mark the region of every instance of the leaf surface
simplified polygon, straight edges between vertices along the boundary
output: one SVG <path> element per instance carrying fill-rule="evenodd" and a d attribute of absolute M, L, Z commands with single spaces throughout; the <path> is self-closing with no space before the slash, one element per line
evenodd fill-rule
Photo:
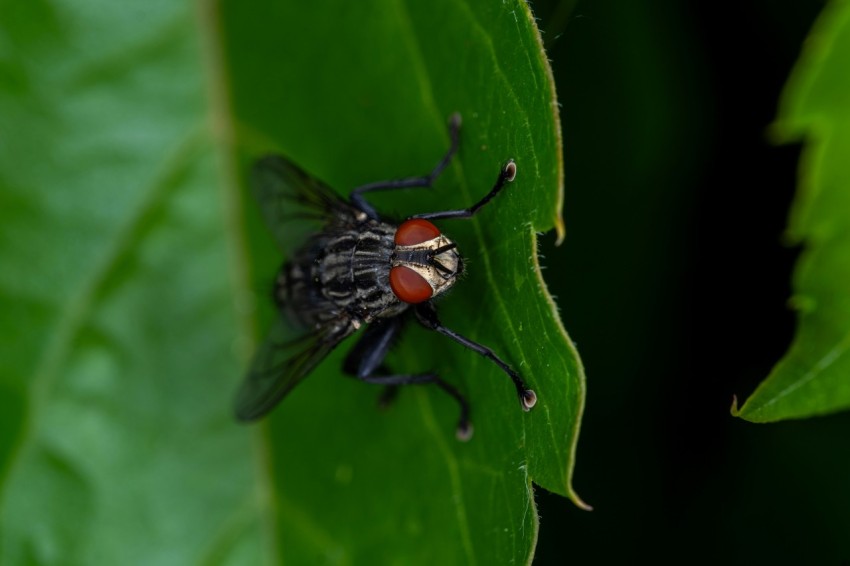
<path fill-rule="evenodd" d="M 791 243 L 803 245 L 803 250 L 794 274 L 794 296 L 790 304 L 798 310 L 798 331 L 787 354 L 738 411 L 733 406 L 733 413 L 757 423 L 826 414 L 850 408 L 850 241 L 850 122 L 850 33 L 850 3 L 834 2 L 820 17 L 809 37 L 803 54 L 786 86 L 775 130 L 781 140 L 804 140 L 805 150 L 801 161 L 798 192 L 792 209 L 787 236 Z"/>
<path fill-rule="evenodd" d="M 0 384 L 0 564 L 192 564 L 212 558 L 223 563 L 260 552 L 258 516 L 250 511 L 253 492 L 251 433 L 234 426 L 228 410 L 234 378 L 243 368 L 234 351 L 236 319 L 228 273 L 227 232 L 209 132 L 196 15 L 180 3 L 154 2 L 132 7 L 102 1 L 3 3 L 0 36 L 0 242 L 1 380 Z"/>
<path fill-rule="evenodd" d="M 537 233 L 558 226 L 560 215 L 561 150 L 551 81 L 530 12 L 524 3 L 360 2 L 327 7 L 297 3 L 263 6 L 200 4 L 195 11 L 165 1 L 134 8 L 90 1 L 5 3 L 0 30 L 0 129 L 16 135 L 0 138 L 0 327 L 3 331 L 0 400 L 0 562 L 49 564 L 130 563 L 498 563 L 530 561 L 538 528 L 531 481 L 579 501 L 571 487 L 573 458 L 584 394 L 582 367 L 543 286 L 535 253 Z M 267 292 L 282 259 L 245 186 L 248 167 L 262 152 L 280 151 L 344 193 L 361 182 L 426 173 L 447 148 L 446 119 L 455 110 L 464 116 L 460 154 L 432 191 L 380 195 L 371 200 L 381 211 L 396 215 L 467 206 L 486 192 L 509 157 L 520 166 L 517 180 L 474 220 L 440 223 L 469 260 L 469 274 L 439 306 L 445 324 L 493 348 L 525 377 L 540 399 L 532 413 L 522 413 L 509 380 L 490 363 L 439 336 L 411 327 L 387 363 L 412 371 L 435 369 L 470 399 L 476 436 L 466 445 L 453 439 L 458 408 L 441 391 L 428 387 L 407 387 L 388 411 L 376 410 L 377 388 L 339 376 L 344 345 L 282 403 L 266 424 L 243 428 L 232 421 L 231 399 L 258 339 L 274 318 Z"/>

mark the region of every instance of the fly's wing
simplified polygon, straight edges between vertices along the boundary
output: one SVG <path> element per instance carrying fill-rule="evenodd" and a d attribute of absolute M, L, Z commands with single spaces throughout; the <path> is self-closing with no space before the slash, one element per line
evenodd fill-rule
<path fill-rule="evenodd" d="M 280 317 L 254 356 L 251 366 L 237 394 L 235 407 L 236 419 L 245 422 L 255 420 L 265 415 L 320 363 L 341 341 L 354 332 L 354 328 L 348 320 L 333 321 L 311 333 L 298 335 L 287 321 Z"/>
<path fill-rule="evenodd" d="M 315 231 L 316 224 L 348 226 L 356 224 L 358 216 L 362 216 L 362 212 L 352 204 L 338 196 L 332 189 L 280 155 L 269 155 L 257 161 L 252 172 L 252 189 L 261 208 L 267 224 L 273 233 L 278 244 L 283 250 L 289 250 L 293 243 L 303 242 L 308 229 Z"/>
<path fill-rule="evenodd" d="M 307 234 L 316 232 L 317 226 L 343 227 L 357 224 L 362 211 L 341 198 L 327 186 L 282 156 L 270 155 L 258 160 L 252 171 L 252 188 L 266 221 L 280 247 L 286 252 L 291 252 L 293 246 L 305 243 Z M 255 355 L 250 368 L 237 394 L 235 408 L 237 418 L 242 421 L 256 420 L 266 414 L 321 362 L 340 342 L 354 331 L 348 319 L 333 320 L 306 332 L 281 316 Z"/>

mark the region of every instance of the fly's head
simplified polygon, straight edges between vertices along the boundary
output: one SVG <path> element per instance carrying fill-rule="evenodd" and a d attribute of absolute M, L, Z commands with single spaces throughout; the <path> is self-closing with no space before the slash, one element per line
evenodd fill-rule
<path fill-rule="evenodd" d="M 439 229 L 427 220 L 414 218 L 406 221 L 399 226 L 394 237 L 395 249 L 391 259 L 390 284 L 392 291 L 400 301 L 410 304 L 425 302 L 448 290 L 455 282 L 463 269 L 463 262 L 454 243 L 440 233 Z"/>

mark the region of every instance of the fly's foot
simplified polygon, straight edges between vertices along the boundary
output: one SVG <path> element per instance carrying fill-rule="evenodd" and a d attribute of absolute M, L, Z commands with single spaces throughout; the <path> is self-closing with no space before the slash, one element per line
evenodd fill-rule
<path fill-rule="evenodd" d="M 511 182 L 515 179 L 517 171 L 517 166 L 513 159 L 510 159 L 503 168 L 502 172 L 502 176 L 505 182 Z"/>
<path fill-rule="evenodd" d="M 529 389 L 524 389 L 520 394 L 520 398 L 523 410 L 527 412 L 534 407 L 537 401 L 537 395 L 533 390 Z"/>
<path fill-rule="evenodd" d="M 462 442 L 466 442 L 470 440 L 473 434 L 474 430 L 471 423 L 467 419 L 462 419 L 457 428 L 456 433 L 456 438 Z"/>

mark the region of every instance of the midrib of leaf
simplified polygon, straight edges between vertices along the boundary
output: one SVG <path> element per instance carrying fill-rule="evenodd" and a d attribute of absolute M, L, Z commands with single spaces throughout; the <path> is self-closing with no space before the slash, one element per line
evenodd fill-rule
<path fill-rule="evenodd" d="M 474 563 L 474 559 L 463 500 L 459 497 L 461 488 L 457 461 L 455 455 L 445 444 L 445 440 L 435 423 L 429 402 L 425 395 L 420 395 L 423 409 L 423 416 L 438 445 L 445 456 L 453 487 L 457 493 L 458 515 L 463 541 L 469 560 Z M 528 361 L 517 330 L 510 316 L 504 296 L 494 274 L 489 249 L 484 244 L 483 230 L 478 219 L 473 217 L 471 221 L 478 243 L 484 267 L 482 271 L 493 295 L 502 319 L 509 330 L 515 344 L 520 346 L 520 367 L 529 367 Z M 443 120 L 433 96 L 432 82 L 425 66 L 421 47 L 402 0 L 397 0 L 399 14 L 408 32 L 402 35 L 407 38 L 409 49 L 412 55 L 412 67 L 419 80 L 424 100 L 438 124 L 442 124 Z M 525 124 L 529 124 L 528 114 L 524 110 L 515 91 L 496 58 L 492 40 L 466 3 L 459 3 L 463 8 L 473 28 L 488 47 L 497 76 L 506 87 L 506 92 Z M 529 227 L 536 278 L 554 314 L 554 320 L 559 320 L 551 296 L 546 292 L 536 252 L 536 232 L 533 226 Z M 461 193 L 472 203 L 467 179 L 461 162 L 455 162 Z M 568 492 L 577 504 L 586 507 L 572 489 L 565 462 L 557 461 Z M 532 157 L 533 176 L 539 176 L 539 161 L 533 137 L 528 134 L 527 139 Z M 522 468 L 529 488 L 527 506 L 534 506 L 533 493 L 527 463 Z M 558 445 L 553 427 L 548 426 L 553 452 Z M 563 198 L 559 196 L 556 208 L 556 226 L 560 226 L 560 205 Z M 571 344 L 559 321 L 558 325 L 564 344 Z M 521 432 L 522 446 L 526 445 L 526 428 L 523 422 Z M 535 512 L 534 531 L 531 538 L 536 540 L 538 533 L 538 523 Z M 571 440 L 570 457 L 575 457 L 575 434 Z M 547 421 L 551 423 L 548 407 L 546 411 Z M 560 152 L 560 136 L 558 136 L 559 147 L 555 150 Z M 562 166 L 559 158 L 558 163 L 559 173 Z M 529 557 L 529 564 L 533 557 L 533 550 Z"/>
<path fill-rule="evenodd" d="M 452 499 L 456 502 L 456 514 L 463 547 L 470 565 L 477 563 L 472 542 L 468 518 L 464 501 L 457 457 L 448 447 L 435 421 L 430 403 L 425 395 L 419 394 L 421 413 L 426 426 L 443 455 L 455 495 Z M 421 86 L 420 90 L 423 94 L 423 101 L 438 124 L 442 124 L 444 120 L 434 98 L 432 82 L 425 65 L 421 46 L 418 41 L 404 0 L 396 0 L 395 3 L 400 23 L 408 32 L 400 34 L 406 39 L 411 56 L 412 67 Z M 455 161 L 456 170 L 460 171 L 461 187 L 464 194 L 468 196 L 469 192 L 460 162 Z"/>
<path fill-rule="evenodd" d="M 523 116 L 523 122 L 527 127 L 530 123 L 529 117 L 520 101 L 520 99 L 513 88 L 513 84 L 503 70 L 495 54 L 495 48 L 491 37 L 485 28 L 476 17 L 475 13 L 466 2 L 458 2 L 458 6 L 464 9 L 468 20 L 471 24 L 473 29 L 478 32 L 483 41 L 487 45 L 488 50 L 491 55 L 491 60 L 497 76 L 505 86 L 505 91 L 509 94 L 509 98 L 514 102 L 515 109 Z M 535 177 L 539 176 L 539 160 L 538 160 L 533 138 L 529 133 L 527 140 L 533 157 L 534 175 Z M 519 28 L 519 26 L 516 15 L 513 11 L 515 22 Z M 535 81 L 535 91 L 537 86 L 536 77 L 532 73 L 532 77 Z M 483 241 L 482 235 L 479 233 L 479 240 Z M 518 35 L 522 37 L 521 29 Z M 476 222 L 476 229 L 480 228 Z M 529 127 L 525 129 L 529 132 Z M 532 69 L 533 65 L 529 64 Z M 525 50 L 526 54 L 529 52 Z"/>
<path fill-rule="evenodd" d="M 0 509 L 2 509 L 8 480 L 23 460 L 22 456 L 33 437 L 42 412 L 64 361 L 81 326 L 90 314 L 94 299 L 122 259 L 136 245 L 138 232 L 143 228 L 144 221 L 157 207 L 167 195 L 172 181 L 204 146 L 206 142 L 206 130 L 200 125 L 187 134 L 165 158 L 163 166 L 150 185 L 143 191 L 145 195 L 141 203 L 114 237 L 105 239 L 111 246 L 107 247 L 100 260 L 83 280 L 78 290 L 67 302 L 58 317 L 53 335 L 33 373 L 27 416 L 9 459 L 9 464 L 0 482 Z"/>
<path fill-rule="evenodd" d="M 491 251 L 484 243 L 483 231 L 478 218 L 474 217 L 470 219 L 478 241 L 478 247 L 484 266 L 483 273 L 500 312 L 502 320 L 509 331 L 514 343 L 519 346 L 520 358 L 520 367 L 530 367 L 517 330 L 510 315 L 500 282 L 495 277 L 490 255 Z M 485 29 L 475 17 L 474 13 L 466 2 L 457 4 L 464 8 L 473 29 L 479 34 L 492 56 L 492 63 L 500 80 L 506 86 L 505 90 L 518 113 L 522 115 L 524 124 L 529 125 L 529 116 L 520 103 L 519 98 L 495 56 L 495 51 L 491 37 L 487 34 Z M 424 92 L 431 93 L 431 81 L 427 76 L 419 43 L 410 38 L 411 52 L 415 55 L 413 67 L 419 76 Z M 474 202 L 470 193 L 467 179 L 463 172 L 463 164 L 457 161 L 456 166 L 459 173 L 461 190 L 468 202 Z M 530 134 L 527 138 L 531 153 L 534 176 L 539 176 L 539 161 L 533 138 Z M 535 270 L 539 284 L 545 289 L 536 256 L 536 233 L 533 226 L 529 226 L 533 243 L 532 254 L 535 258 Z M 556 453 L 558 444 L 553 427 L 548 426 L 552 445 L 552 452 Z M 428 96 L 427 102 L 434 115 L 439 117 L 439 111 L 432 96 Z M 562 476 L 567 480 L 566 462 L 558 461 Z M 414 38 L 414 31 L 409 22 L 409 16 L 405 14 L 407 27 L 410 32 L 406 37 Z M 522 445 L 526 445 L 526 428 L 523 422 L 521 433 Z M 575 501 L 581 501 L 572 491 L 568 480 L 566 488 L 573 496 Z M 562 326 L 558 323 L 566 344 L 569 341 Z M 576 444 L 573 440 L 571 452 L 574 452 Z M 550 302 L 554 306 L 548 293 L 544 293 Z M 547 420 L 551 422 L 547 411 Z M 558 209 L 556 215 L 561 215 Z M 560 146 L 556 151 L 560 152 Z M 522 174 L 518 169 L 518 175 Z"/>
<path fill-rule="evenodd" d="M 555 303 L 548 291 L 544 281 L 537 253 L 537 232 L 534 226 L 529 222 L 529 229 L 535 276 L 542 294 L 550 308 L 550 313 L 561 335 L 563 343 L 567 346 L 576 361 L 580 374 L 577 380 L 582 388 L 584 384 L 583 371 L 580 359 L 559 317 Z M 559 244 L 563 238 L 564 229 L 561 214 L 563 202 L 562 178 L 563 180 L 562 143 L 558 110 L 551 71 L 547 66 L 545 70 L 550 76 L 549 86 L 552 100 L 553 123 L 557 142 L 556 155 L 557 163 L 558 194 L 553 219 Z M 479 245 L 485 266 L 484 270 L 491 292 L 495 295 L 502 314 L 515 341 L 520 347 L 522 366 L 528 367 L 524 349 L 508 311 L 501 287 L 495 279 L 490 260 L 491 249 L 483 245 Z M 492 61 L 495 68 L 516 108 L 524 115 L 524 124 L 529 125 L 529 118 L 505 73 L 494 55 Z M 490 53 L 495 54 L 492 39 L 480 22 L 467 2 L 459 2 L 473 26 L 489 47 Z M 571 499 L 581 508 L 590 509 L 579 497 L 572 487 L 572 482 L 568 471 L 567 462 L 558 461 L 561 476 L 564 480 L 566 490 Z M 574 461 L 579 430 L 578 424 L 569 440 L 569 461 Z M 539 176 L 539 163 L 533 137 L 529 134 L 528 141 L 533 158 L 534 176 Z M 558 444 L 554 427 L 548 426 L 554 454 Z M 482 231 L 477 219 L 473 219 L 475 231 L 480 243 L 484 241 Z M 584 389 L 578 393 L 582 401 L 579 405 L 578 423 L 583 412 Z M 552 423 L 549 408 L 544 405 L 547 423 Z M 530 67 L 534 67 L 529 54 L 531 49 L 525 49 Z M 542 41 L 538 34 L 537 48 L 543 50 Z M 469 194 L 465 181 L 462 188 L 469 199 Z M 530 7 L 526 3 L 521 3 L 525 10 L 530 11 Z M 514 12 L 516 26 L 519 28 L 519 20 Z M 539 86 L 533 74 L 535 91 Z M 525 427 L 523 427 L 523 444 L 525 441 Z M 523 37 L 521 29 L 518 36 Z M 530 13 L 524 17 L 533 17 Z M 518 169 L 518 175 L 523 174 Z"/>
<path fill-rule="evenodd" d="M 473 217 L 468 220 L 472 226 L 478 241 L 478 248 L 484 264 L 483 273 L 495 298 L 499 310 L 513 338 L 514 343 L 520 344 L 518 334 L 512 322 L 503 296 L 493 270 L 489 252 L 484 239 L 483 231 L 478 217 Z M 403 35 L 408 38 L 409 47 L 412 54 L 412 66 L 418 76 L 423 92 L 427 93 L 426 103 L 438 124 L 443 124 L 444 120 L 433 97 L 432 83 L 425 65 L 420 42 L 415 39 L 415 31 L 410 22 L 410 16 L 405 9 L 403 15 L 403 22 L 409 32 Z M 470 192 L 467 177 L 463 170 L 463 164 L 459 161 L 455 161 L 455 169 L 458 173 L 458 185 L 467 202 L 475 202 Z M 516 107 L 521 109 L 518 99 L 498 64 L 494 55 L 493 62 L 498 71 L 498 75 L 507 86 Z M 476 30 L 480 31 L 484 40 L 493 52 L 493 44 L 476 21 L 472 20 Z M 523 350 L 520 346 L 521 354 L 521 365 L 528 365 Z M 524 423 L 521 433 L 523 446 L 525 445 L 526 433 Z M 536 167 L 537 158 L 532 145 L 532 150 Z M 404 0 L 397 0 L 396 4 L 400 6 Z"/>
<path fill-rule="evenodd" d="M 235 157 L 235 121 L 228 89 L 229 80 L 226 71 L 223 49 L 223 37 L 219 13 L 213 0 L 200 0 L 197 5 L 198 26 L 201 43 L 201 51 L 206 72 L 210 114 L 214 142 L 218 149 L 217 153 L 221 178 L 220 186 L 223 205 L 223 219 L 230 260 L 230 280 L 233 291 L 233 306 L 239 334 L 246 338 L 242 343 L 242 358 L 247 362 L 257 342 L 258 310 L 241 308 L 251 297 L 248 275 L 250 271 L 243 219 L 242 202 L 239 196 Z M 280 563 L 280 553 L 276 542 L 277 518 L 273 505 L 278 499 L 273 481 L 268 424 L 264 423 L 253 428 L 254 462 L 257 490 L 256 503 L 268 552 L 267 562 L 271 564 Z"/>
<path fill-rule="evenodd" d="M 483 231 L 479 219 L 472 217 L 471 221 L 483 262 L 483 273 L 501 316 L 515 344 L 519 345 L 520 367 L 530 367 L 517 330 L 510 315 L 501 287 L 495 276 L 488 247 L 484 245 Z M 421 46 L 407 12 L 401 13 L 401 0 L 398 1 L 400 14 L 409 33 L 405 34 L 412 56 L 412 67 L 419 79 L 426 104 L 439 124 L 445 120 L 441 115 L 433 96 L 431 81 L 424 63 Z M 508 99 L 512 101 L 516 112 L 521 116 L 524 124 L 529 125 L 529 116 L 520 103 L 519 98 L 495 56 L 495 51 L 492 40 L 467 4 L 463 2 L 458 5 L 463 7 L 468 20 L 492 55 L 492 63 L 498 78 L 504 86 Z M 560 323 L 552 300 L 546 291 L 536 254 L 536 232 L 533 226 L 529 227 L 536 278 L 551 308 L 565 344 L 572 350 L 568 336 Z M 558 465 L 567 491 L 579 506 L 587 507 L 572 489 L 567 470 L 567 463 L 559 460 Z M 458 173 L 460 190 L 468 202 L 472 202 L 467 178 L 463 171 L 462 163 L 456 162 L 455 166 Z M 531 162 L 533 176 L 539 176 L 539 161 L 533 137 L 528 134 L 527 139 L 532 157 Z M 558 445 L 553 427 L 548 426 L 553 453 Z M 560 226 L 560 204 L 563 198 L 559 196 L 556 208 L 556 226 Z M 570 457 L 574 457 L 576 445 L 575 438 L 576 431 L 571 440 Z M 522 445 L 526 445 L 526 428 L 523 422 L 521 431 Z M 555 135 L 559 146 L 556 150 L 560 155 L 560 135 Z M 548 410 L 545 410 L 547 421 L 552 422 Z M 562 163 L 558 158 L 559 177 Z M 527 465 L 524 469 L 527 478 Z M 559 123 L 556 116 L 555 125 Z"/>
<path fill-rule="evenodd" d="M 445 438 L 437 423 L 430 400 L 425 393 L 419 390 L 417 396 L 420 407 L 420 413 L 427 428 L 443 456 L 448 470 L 451 484 L 456 496 L 452 498 L 456 502 L 456 510 L 461 538 L 466 556 L 469 563 L 475 565 L 477 561 L 472 543 L 469 521 L 462 495 L 462 486 L 457 458 L 447 445 Z"/>

